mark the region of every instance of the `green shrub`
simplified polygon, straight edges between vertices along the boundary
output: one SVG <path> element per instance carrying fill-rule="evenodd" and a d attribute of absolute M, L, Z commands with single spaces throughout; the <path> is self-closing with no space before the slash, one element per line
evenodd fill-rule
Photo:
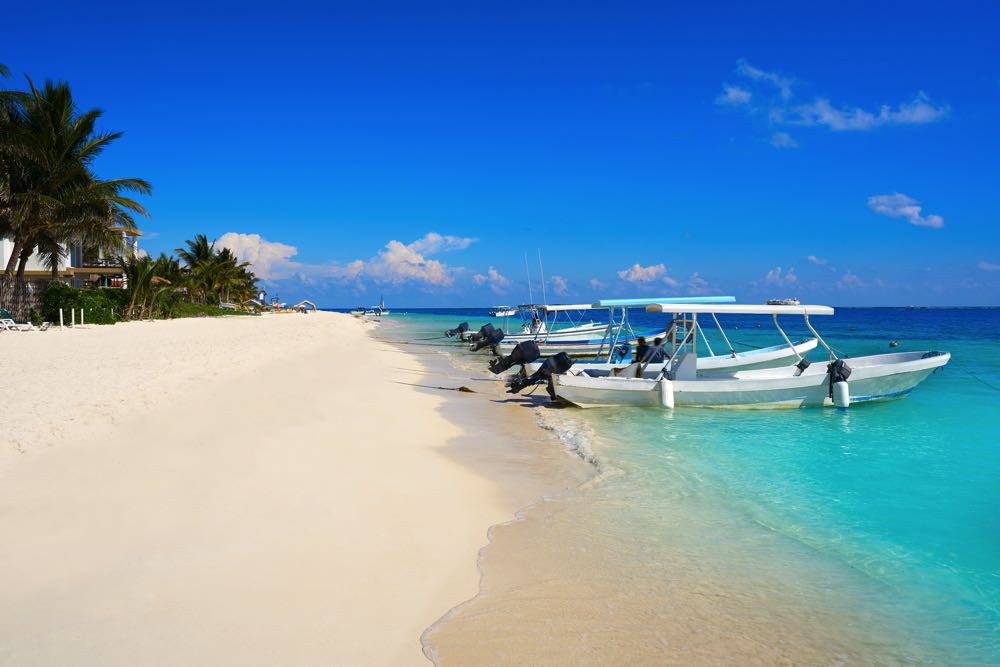
<path fill-rule="evenodd" d="M 207 316 L 251 315 L 251 313 L 223 309 L 212 305 L 181 302 L 174 304 L 172 317 L 180 318 Z"/>
<path fill-rule="evenodd" d="M 93 288 L 77 289 L 63 283 L 52 282 L 43 296 L 43 318 L 51 322 L 59 322 L 59 309 L 63 310 L 65 323 L 73 320 L 71 311 L 83 309 L 85 322 L 92 324 L 113 324 L 120 320 L 121 315 L 127 305 L 127 295 L 124 290 L 105 290 Z"/>

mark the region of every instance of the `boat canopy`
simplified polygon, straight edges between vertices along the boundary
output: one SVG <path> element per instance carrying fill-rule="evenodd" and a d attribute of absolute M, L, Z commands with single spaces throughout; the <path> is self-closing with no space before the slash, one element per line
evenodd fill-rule
<path fill-rule="evenodd" d="M 732 296 L 697 296 L 695 297 L 670 297 L 625 299 L 605 299 L 597 301 L 592 304 L 592 308 L 629 307 L 643 307 L 658 304 L 732 304 L 737 300 Z"/>
<path fill-rule="evenodd" d="M 746 304 L 696 304 L 684 305 L 680 309 L 676 303 L 662 302 L 647 305 L 646 311 L 656 313 L 673 313 L 677 312 L 694 313 L 733 314 L 790 315 L 834 315 L 834 309 L 828 306 L 816 305 L 768 305 Z"/>
<path fill-rule="evenodd" d="M 555 304 L 551 305 L 543 305 L 537 306 L 538 310 L 550 312 L 571 311 L 591 310 L 597 308 L 597 306 L 593 304 Z"/>

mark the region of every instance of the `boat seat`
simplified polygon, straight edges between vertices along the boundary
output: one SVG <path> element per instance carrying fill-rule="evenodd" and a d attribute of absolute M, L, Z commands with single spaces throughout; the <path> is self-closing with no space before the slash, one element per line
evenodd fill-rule
<path fill-rule="evenodd" d="M 639 378 L 642 372 L 640 363 L 636 362 L 622 368 L 612 368 L 609 375 L 616 377 Z"/>

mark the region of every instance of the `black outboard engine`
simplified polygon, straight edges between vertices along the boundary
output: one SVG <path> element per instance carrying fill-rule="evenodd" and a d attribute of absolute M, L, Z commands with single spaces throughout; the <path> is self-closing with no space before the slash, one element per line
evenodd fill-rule
<path fill-rule="evenodd" d="M 481 327 L 479 331 L 473 333 L 468 336 L 468 340 L 471 342 L 476 342 L 480 340 L 490 334 L 488 333 L 492 331 L 496 328 L 491 324 L 486 324 Z"/>
<path fill-rule="evenodd" d="M 516 375 L 510 379 L 508 393 L 516 394 L 526 387 L 542 382 L 548 382 L 547 390 L 552 400 L 556 400 L 554 385 L 552 381 L 552 375 L 565 373 L 574 363 L 567 353 L 561 352 L 545 360 L 537 372 L 529 376 Z"/>
<path fill-rule="evenodd" d="M 536 342 L 532 340 L 520 342 L 515 346 L 510 355 L 504 357 L 492 359 L 489 364 L 489 370 L 495 374 L 499 374 L 518 364 L 523 365 L 537 360 L 540 356 L 540 351 Z"/>
<path fill-rule="evenodd" d="M 495 328 L 491 325 L 486 325 L 482 328 L 489 327 L 491 329 L 469 348 L 473 351 L 478 351 L 484 348 L 495 346 L 503 340 L 505 334 L 502 329 Z"/>
<path fill-rule="evenodd" d="M 469 326 L 467 322 L 462 322 L 455 328 L 447 330 L 444 333 L 445 336 L 450 337 L 463 334 L 469 330 Z"/>

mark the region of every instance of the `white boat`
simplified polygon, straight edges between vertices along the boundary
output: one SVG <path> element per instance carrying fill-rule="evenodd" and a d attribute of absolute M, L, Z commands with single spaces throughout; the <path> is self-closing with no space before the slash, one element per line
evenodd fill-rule
<path fill-rule="evenodd" d="M 735 301 L 733 297 L 678 297 L 669 299 L 618 299 L 597 301 L 590 306 L 594 309 L 608 309 L 611 325 L 600 340 L 583 340 L 561 339 L 550 341 L 537 341 L 541 357 L 549 357 L 564 351 L 571 356 L 592 356 L 590 360 L 578 361 L 575 368 L 608 372 L 620 372 L 632 363 L 630 352 L 636 344 L 637 336 L 629 323 L 628 314 L 629 308 L 642 307 L 665 302 L 675 305 L 703 302 L 723 304 Z M 697 321 L 674 321 L 663 330 L 644 334 L 650 342 L 655 337 L 661 337 L 670 344 L 667 355 L 672 358 L 677 352 L 687 326 L 692 328 L 695 336 L 700 334 L 708 354 L 697 358 L 697 369 L 701 372 L 710 373 L 778 367 L 792 364 L 818 346 L 818 342 L 813 338 L 800 340 L 790 345 L 778 345 L 746 351 L 736 351 L 714 313 L 712 318 L 728 350 L 726 354 L 716 354 Z M 497 347 L 497 354 L 509 355 L 518 341 L 511 341 L 506 337 Z M 539 369 L 542 360 L 524 365 L 529 375 Z M 629 354 L 616 354 L 624 344 L 628 344 Z M 662 364 L 650 366 L 654 370 L 660 370 Z"/>
<path fill-rule="evenodd" d="M 787 344 L 783 344 L 741 352 L 735 352 L 725 355 L 697 356 L 697 370 L 702 373 L 728 373 L 738 370 L 750 370 L 772 368 L 790 365 L 819 346 L 818 341 L 813 338 L 796 341 L 791 348 Z M 581 360 L 574 363 L 574 369 L 606 373 L 625 374 L 627 369 L 635 364 L 629 362 L 591 361 Z M 536 361 L 525 365 L 526 373 L 531 374 L 538 370 L 543 361 Z M 658 372 L 666 364 L 647 364 L 646 372 Z M 672 358 L 674 352 L 668 352 Z"/>
<path fill-rule="evenodd" d="M 767 305 L 800 305 L 799 299 L 795 298 L 777 298 L 775 299 L 770 299 L 767 301 Z"/>
<path fill-rule="evenodd" d="M 517 314 L 517 309 L 510 306 L 496 306 L 488 312 L 489 316 L 497 318 L 504 318 L 513 316 Z"/>
<path fill-rule="evenodd" d="M 648 305 L 652 303 L 732 303 L 736 298 L 729 296 L 707 296 L 703 297 L 665 297 L 657 299 L 623 299 L 607 300 L 586 304 L 522 305 L 518 307 L 524 321 L 519 332 L 504 326 L 505 336 L 497 351 L 506 354 L 519 342 L 534 340 L 543 351 L 543 357 L 564 351 L 573 356 L 600 354 L 618 342 L 619 337 L 633 335 L 627 321 L 628 308 Z M 608 311 L 608 322 L 584 321 L 587 312 L 593 310 Z M 616 321 L 616 312 L 621 314 Z M 575 321 L 572 313 L 577 313 Z"/>
<path fill-rule="evenodd" d="M 604 335 L 608 327 L 608 323 L 596 323 L 592 320 L 584 322 L 582 317 L 573 318 L 572 313 L 576 311 L 583 312 L 591 309 L 591 304 L 549 305 L 521 304 L 515 309 L 511 309 L 510 315 L 504 317 L 505 321 L 500 327 L 504 332 L 504 343 L 512 347 L 520 342 L 531 340 L 542 342 L 562 340 L 589 341 Z M 474 332 L 470 331 L 463 334 L 463 340 L 475 339 Z M 519 315 L 521 319 L 511 321 L 512 315 Z"/>
<path fill-rule="evenodd" d="M 660 370 L 638 367 L 636 375 L 573 367 L 565 374 L 552 376 L 553 390 L 558 398 L 581 407 L 620 406 L 774 408 L 792 408 L 835 405 L 843 409 L 852 404 L 893 399 L 905 396 L 935 370 L 946 365 L 950 359 L 950 353 L 933 351 L 896 353 L 840 359 L 815 330 L 809 320 L 809 315 L 833 315 L 833 309 L 825 306 L 781 306 L 709 305 L 705 306 L 687 306 L 683 309 L 695 322 L 699 313 L 769 314 L 790 348 L 791 343 L 777 322 L 778 315 L 802 315 L 808 328 L 829 354 L 830 364 L 810 364 L 803 359 L 796 365 L 756 370 L 743 370 L 722 374 L 699 373 L 696 354 L 697 341 L 691 330 L 682 342 L 681 349 Z M 650 312 L 676 312 L 675 304 L 658 304 L 647 307 Z"/>

